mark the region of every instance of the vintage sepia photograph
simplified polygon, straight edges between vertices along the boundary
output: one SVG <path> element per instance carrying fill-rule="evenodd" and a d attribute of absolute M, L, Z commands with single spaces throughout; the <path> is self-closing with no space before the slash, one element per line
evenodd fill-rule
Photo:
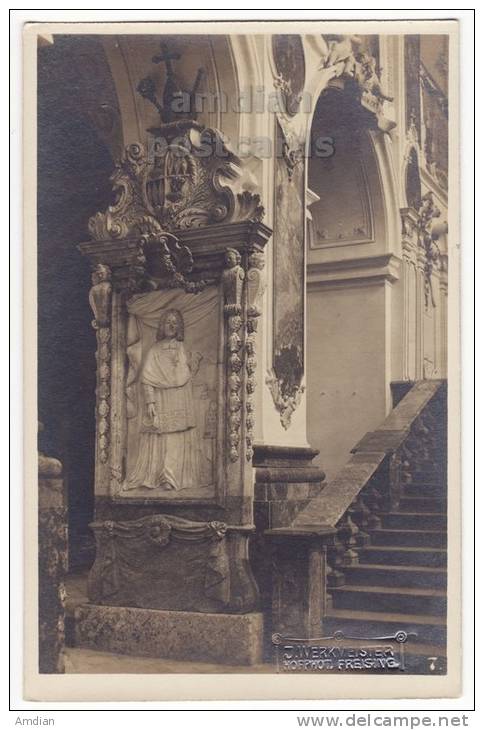
<path fill-rule="evenodd" d="M 304 682 L 321 698 L 336 685 L 341 696 L 457 696 L 460 684 L 460 538 L 459 421 L 458 338 L 458 21 L 352 22 L 232 24 L 34 23 L 24 26 L 26 124 L 31 137 L 35 174 L 28 176 L 25 254 L 31 268 L 28 307 L 32 338 L 30 419 L 35 440 L 25 455 L 35 463 L 26 487 L 30 519 L 26 682 L 34 699 L 93 697 L 81 683 L 92 675 L 110 675 L 109 683 L 97 682 L 96 698 L 109 700 L 122 675 L 151 675 L 241 675 L 289 689 L 285 697 L 304 696 Z M 67 689 L 47 689 L 61 675 Z"/>

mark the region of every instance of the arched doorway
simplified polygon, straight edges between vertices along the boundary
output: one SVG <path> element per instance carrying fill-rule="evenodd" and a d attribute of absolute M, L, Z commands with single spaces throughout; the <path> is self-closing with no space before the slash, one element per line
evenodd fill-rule
<path fill-rule="evenodd" d="M 330 478 L 344 465 L 351 449 L 366 432 L 375 428 L 386 416 L 390 406 L 391 356 L 391 285 L 396 279 L 396 258 L 391 248 L 398 243 L 391 240 L 380 165 L 375 151 L 383 133 L 378 130 L 375 116 L 361 105 L 359 96 L 352 87 L 337 80 L 320 94 L 311 126 L 311 155 L 308 165 L 309 210 L 308 233 L 308 374 L 308 436 L 310 443 L 321 450 L 321 463 Z M 317 155 L 320 149 L 326 150 L 323 156 Z"/>

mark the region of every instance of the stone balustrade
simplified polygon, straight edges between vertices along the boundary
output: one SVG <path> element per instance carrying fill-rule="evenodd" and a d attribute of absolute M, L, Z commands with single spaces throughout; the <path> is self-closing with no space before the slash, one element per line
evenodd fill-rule
<path fill-rule="evenodd" d="M 446 392 L 445 381 L 420 381 L 412 386 L 377 430 L 367 433 L 353 449 L 350 458 L 341 471 L 297 515 L 289 527 L 266 530 L 265 534 L 272 544 L 272 633 L 302 638 L 321 635 L 325 609 L 328 604 L 327 589 L 341 586 L 345 583 L 344 569 L 359 564 L 359 549 L 370 543 L 368 532 L 381 526 L 379 514 L 382 510 L 398 508 L 402 483 L 419 480 L 432 485 L 442 478 L 441 456 L 443 428 L 437 428 L 436 423 L 446 424 L 441 412 Z"/>

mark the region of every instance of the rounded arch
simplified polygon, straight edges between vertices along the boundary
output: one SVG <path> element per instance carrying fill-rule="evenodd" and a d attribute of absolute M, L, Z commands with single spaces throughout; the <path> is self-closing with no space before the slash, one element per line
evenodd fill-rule
<path fill-rule="evenodd" d="M 164 35 L 162 39 L 178 57 L 173 63 L 173 70 L 183 89 L 189 91 L 193 88 L 199 69 L 203 69 L 203 75 L 199 80 L 196 113 L 201 124 L 219 129 L 231 140 L 239 136 L 239 116 L 233 108 L 233 100 L 238 98 L 242 84 L 238 80 L 239 69 L 249 62 L 250 51 L 244 54 L 243 43 L 226 35 L 187 35 Z M 146 143 L 149 127 L 159 127 L 160 121 L 158 111 L 152 103 L 138 93 L 137 86 L 142 79 L 149 77 L 154 81 L 156 98 L 161 99 L 166 79 L 165 63 L 153 61 L 160 53 L 160 35 L 155 35 L 103 36 L 103 43 L 122 110 L 122 125 L 124 145 L 139 142 Z M 239 62 L 238 56 L 246 56 L 243 61 Z"/>
<path fill-rule="evenodd" d="M 367 144 L 368 160 L 374 173 L 369 181 L 373 197 L 379 198 L 382 202 L 386 233 L 383 239 L 386 250 L 400 255 L 399 214 L 400 185 L 394 157 L 392 136 L 378 128 L 377 118 L 372 113 L 365 111 L 359 102 L 357 93 L 346 85 L 345 79 L 337 75 L 342 71 L 337 65 L 327 68 L 320 61 L 328 55 L 328 46 L 326 40 L 321 35 L 303 37 L 307 69 L 315 69 L 312 74 L 308 74 L 304 91 L 307 99 L 311 100 L 311 104 L 304 107 L 305 113 L 300 113 L 295 123 L 306 141 L 306 154 L 310 160 L 311 152 L 310 148 L 315 116 L 325 94 L 338 92 L 342 95 L 335 98 L 359 111 L 361 128 L 365 130 Z M 344 123 L 344 108 L 339 108 L 339 120 Z"/>
<path fill-rule="evenodd" d="M 263 89 L 264 81 L 263 72 L 259 60 L 259 54 L 256 39 L 253 35 L 235 35 L 229 37 L 232 58 L 233 72 L 237 98 L 250 90 L 258 88 Z M 250 139 L 254 139 L 262 134 L 263 114 L 244 113 L 236 115 L 238 119 L 238 136 Z"/>
<path fill-rule="evenodd" d="M 365 252 L 369 255 L 378 253 L 391 252 L 396 247 L 395 222 L 398 218 L 395 179 L 388 137 L 377 129 L 373 116 L 363 108 L 356 97 L 336 81 L 325 87 L 319 98 L 315 108 L 307 141 L 308 171 L 308 188 L 319 198 L 311 207 L 314 235 L 310 246 L 321 251 L 354 244 L 362 244 L 361 248 L 351 250 L 350 256 Z"/>

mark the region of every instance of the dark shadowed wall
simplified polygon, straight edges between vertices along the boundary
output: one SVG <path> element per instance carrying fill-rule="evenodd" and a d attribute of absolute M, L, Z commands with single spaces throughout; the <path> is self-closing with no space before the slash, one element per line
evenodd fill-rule
<path fill-rule="evenodd" d="M 88 217 L 111 202 L 109 179 L 113 164 L 108 148 L 100 138 L 87 112 L 83 99 L 79 70 L 74 53 L 86 41 L 78 37 L 56 37 L 53 45 L 39 48 L 38 63 L 38 353 L 39 420 L 45 425 L 40 439 L 42 451 L 63 461 L 68 486 L 69 508 L 70 560 L 73 566 L 82 558 L 93 508 L 94 447 L 95 429 L 95 336 L 90 324 L 92 317 L 88 303 L 90 271 L 75 246 L 87 238 Z M 102 63 L 102 47 L 98 51 Z"/>

